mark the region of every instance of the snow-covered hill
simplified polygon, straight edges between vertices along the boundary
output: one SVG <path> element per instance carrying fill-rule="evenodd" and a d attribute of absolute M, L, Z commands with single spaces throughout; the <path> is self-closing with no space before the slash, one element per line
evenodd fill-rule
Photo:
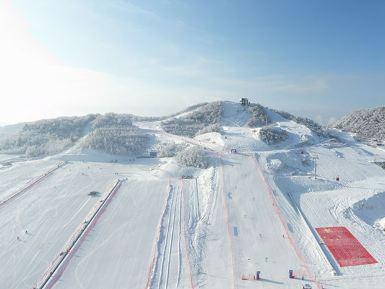
<path fill-rule="evenodd" d="M 322 128 L 310 120 L 296 117 L 290 114 L 282 112 L 274 112 L 269 109 L 258 104 L 252 104 L 245 106 L 235 103 L 222 101 L 195 105 L 169 117 L 140 117 L 128 114 L 116 114 L 112 113 L 104 115 L 93 114 L 82 117 L 64 117 L 19 125 L 13 134 L 10 126 L 7 134 L 4 134 L 0 142 L 0 153 L 24 155 L 28 157 L 42 157 L 59 153 L 66 151 L 74 147 L 85 150 L 94 150 L 113 155 L 135 157 L 148 155 L 149 150 L 153 149 L 158 150 L 161 146 L 155 136 L 164 133 L 172 134 L 178 136 L 192 137 L 213 132 L 221 133 L 224 126 L 250 127 L 256 128 L 270 125 L 274 126 L 277 122 L 272 120 L 271 114 L 280 115 L 282 119 L 290 120 L 305 125 L 311 130 L 318 134 L 322 133 Z M 269 144 L 278 140 L 282 141 L 287 138 L 285 131 L 280 130 L 285 137 L 276 135 L 279 129 L 267 128 L 261 131 L 262 139 Z M 143 123 L 151 124 L 143 127 Z M 7 128 L 1 130 L 6 132 Z"/>
<path fill-rule="evenodd" d="M 385 282 L 385 170 L 378 164 L 385 160 L 385 152 L 378 147 L 370 147 L 351 138 L 347 133 L 336 130 L 328 132 L 312 121 L 254 104 L 246 106 L 231 102 L 217 102 L 194 106 L 173 116 L 150 118 L 112 114 L 50 120 L 29 124 L 7 143 L 26 151 L 31 145 L 47 149 L 53 144 L 62 144 L 46 158 L 18 158 L 14 155 L 0 155 L 0 288 L 21 289 L 27 288 L 54 289 L 89 288 L 98 289 L 142 288 L 147 289 L 247 289 L 252 288 L 287 289 L 313 288 L 382 289 Z"/>
<path fill-rule="evenodd" d="M 385 107 L 377 107 L 379 108 L 367 109 L 359 110 L 351 113 L 344 117 L 340 120 L 333 124 L 334 127 L 345 131 L 355 133 L 358 139 L 366 141 L 372 141 L 385 142 Z"/>

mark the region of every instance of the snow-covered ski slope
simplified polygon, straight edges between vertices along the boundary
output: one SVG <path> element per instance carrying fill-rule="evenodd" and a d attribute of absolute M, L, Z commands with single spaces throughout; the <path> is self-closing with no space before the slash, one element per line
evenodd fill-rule
<path fill-rule="evenodd" d="M 22 193 L 0 206 L 0 289 L 48 288 L 63 289 L 116 289 L 127 288 L 150 289 L 185 288 L 189 289 L 296 288 L 309 284 L 314 288 L 384 288 L 385 278 L 385 171 L 373 162 L 385 159 L 385 152 L 356 142 L 350 137 L 338 131 L 333 131 L 334 138 L 317 135 L 305 126 L 283 118 L 272 111 L 268 111 L 273 126 L 286 131 L 289 137 L 282 143 L 268 145 L 259 139 L 259 129 L 245 126 L 250 113 L 238 104 L 225 102 L 223 106 L 222 133 L 212 132 L 192 138 L 164 133 L 159 122 L 140 122 L 135 124 L 154 133 L 157 139 L 166 142 L 201 146 L 217 160 L 209 169 L 184 168 L 178 165 L 174 158 L 152 158 L 129 161 L 104 154 L 80 155 L 74 156 L 65 153 L 41 160 L 19 161 L 0 169 L 0 202 L 27 187 Z M 346 227 L 378 263 L 356 266 L 341 266 L 315 230 L 323 227 Z M 111 194 L 111 189 L 118 180 L 122 181 L 118 189 Z M 109 163 L 108 158 L 121 160 L 121 163 Z M 314 179 L 314 161 L 318 170 Z M 293 270 L 294 278 L 289 278 L 289 270 Z M 254 280 L 259 270 L 261 280 Z"/>

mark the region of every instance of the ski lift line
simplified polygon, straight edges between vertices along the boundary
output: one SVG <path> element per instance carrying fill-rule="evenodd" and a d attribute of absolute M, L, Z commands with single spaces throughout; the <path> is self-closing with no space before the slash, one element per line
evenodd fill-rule
<path fill-rule="evenodd" d="M 258 172 L 261 177 L 267 188 L 268 194 L 272 202 L 272 206 L 274 210 L 274 211 L 278 217 L 292 247 L 298 258 L 302 263 L 303 267 L 304 267 L 307 274 L 309 276 L 316 275 L 309 273 L 311 272 L 304 257 L 300 251 L 297 247 L 294 240 L 289 232 L 289 230 L 286 223 L 284 218 L 279 208 L 275 197 L 272 188 L 264 175 L 262 167 L 259 164 L 256 158 L 257 157 L 252 156 L 255 165 Z M 319 289 L 322 289 L 322 287 L 318 280 L 315 277 L 312 281 L 316 284 Z"/>
<path fill-rule="evenodd" d="M 37 282 L 37 286 L 33 287 L 33 289 L 48 289 L 52 288 L 63 274 L 71 259 L 79 248 L 86 237 L 90 231 L 96 224 L 104 210 L 109 204 L 120 188 L 124 180 L 118 179 L 105 198 L 93 208 L 87 216 L 85 221 L 80 224 L 77 228 L 74 233 L 65 244 L 64 249 L 51 263 L 50 267 L 47 270 L 43 275 L 41 279 Z"/>
<path fill-rule="evenodd" d="M 226 198 L 226 196 L 224 188 L 224 175 L 223 166 L 223 162 L 222 160 L 221 173 L 221 178 L 220 178 L 223 203 L 225 221 L 227 225 L 227 233 L 229 242 L 230 252 L 230 259 L 232 271 L 232 280 L 233 278 L 232 287 L 233 289 L 237 289 L 236 282 L 236 272 L 235 263 L 234 250 L 234 246 L 232 237 L 231 230 L 229 215 L 229 210 Z"/>
<path fill-rule="evenodd" d="M 34 186 L 41 182 L 49 176 L 54 172 L 60 168 L 64 167 L 67 163 L 65 162 L 61 162 L 63 163 L 60 163 L 55 167 L 49 170 L 35 179 L 31 181 L 24 187 L 20 189 L 4 199 L 0 201 L 0 208 L 11 201 L 20 196 L 26 192 Z"/>

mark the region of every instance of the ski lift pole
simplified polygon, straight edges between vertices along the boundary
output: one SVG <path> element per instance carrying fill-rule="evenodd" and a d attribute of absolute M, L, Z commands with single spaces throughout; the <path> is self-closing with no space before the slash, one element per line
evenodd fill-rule
<path fill-rule="evenodd" d="M 319 159 L 319 157 L 315 155 L 313 156 L 312 156 L 314 163 L 314 179 L 317 179 L 317 159 Z"/>

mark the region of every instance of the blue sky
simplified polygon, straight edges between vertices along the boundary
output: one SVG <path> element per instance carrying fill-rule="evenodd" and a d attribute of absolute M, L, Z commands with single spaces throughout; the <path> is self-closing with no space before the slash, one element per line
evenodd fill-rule
<path fill-rule="evenodd" d="M 188 1 L 170 0 L 149 1 L 97 0 L 34 1 L 20 0 L 0 0 L 11 15 L 8 26 L 17 20 L 20 27 L 18 34 L 12 33 L 13 42 L 21 47 L 17 51 L 29 59 L 38 59 L 32 63 L 26 63 L 36 78 L 31 89 L 19 92 L 18 103 L 28 97 L 37 100 L 28 102 L 36 107 L 34 113 L 29 112 L 11 119 L 6 117 L 4 122 L 11 122 L 55 116 L 62 114 L 68 115 L 110 111 L 146 114 L 163 114 L 175 111 L 193 103 L 221 99 L 235 100 L 244 96 L 268 106 L 311 117 L 324 122 L 358 108 L 385 105 L 385 1 L 309 0 Z M 40 92 L 38 83 L 43 85 L 47 75 L 52 79 L 44 90 Z M 34 47 L 27 54 L 22 47 Z M 49 107 L 43 109 L 36 102 Z M 14 41 L 15 35 L 20 35 L 18 41 Z M 15 104 L 10 103 L 9 112 Z M 23 77 L 30 78 L 27 72 Z"/>

